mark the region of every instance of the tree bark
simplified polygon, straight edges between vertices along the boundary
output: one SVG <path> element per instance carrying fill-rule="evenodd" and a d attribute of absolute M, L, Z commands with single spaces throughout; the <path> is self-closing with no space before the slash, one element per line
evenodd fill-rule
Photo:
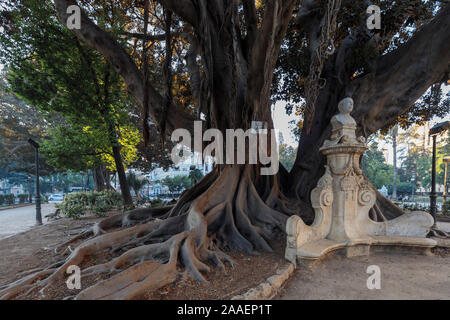
<path fill-rule="evenodd" d="M 398 129 L 398 125 L 397 125 L 393 128 L 392 132 L 393 154 L 393 185 L 392 198 L 393 200 L 397 200 L 397 175 L 398 171 L 397 164 L 397 147 Z"/>
<path fill-rule="evenodd" d="M 120 147 L 117 143 L 112 146 L 113 154 L 114 159 L 119 180 L 120 187 L 125 207 L 129 207 L 133 205 L 133 203 L 129 186 L 127 181 L 122 159 L 120 152 Z"/>
<path fill-rule="evenodd" d="M 106 189 L 105 182 L 104 174 L 104 170 L 103 166 L 99 166 L 94 168 L 93 173 L 94 178 L 95 190 L 100 192 Z"/>

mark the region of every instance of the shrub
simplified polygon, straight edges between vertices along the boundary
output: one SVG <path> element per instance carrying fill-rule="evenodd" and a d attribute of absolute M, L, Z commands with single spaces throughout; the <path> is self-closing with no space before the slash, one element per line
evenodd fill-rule
<path fill-rule="evenodd" d="M 114 191 L 110 190 L 106 190 L 101 192 L 91 192 L 95 195 L 93 200 L 94 200 L 91 204 L 91 208 L 93 212 L 99 216 L 102 216 L 108 211 L 115 208 L 116 209 L 122 207 L 122 196 L 118 193 Z"/>
<path fill-rule="evenodd" d="M 403 204 L 403 209 L 405 209 L 411 211 L 424 211 L 428 212 L 429 210 L 429 206 L 420 204 L 418 203 L 405 204 L 407 203 Z"/>
<path fill-rule="evenodd" d="M 28 195 L 26 194 L 20 194 L 18 195 L 19 201 L 19 203 L 22 204 L 26 202 L 28 198 Z"/>
<path fill-rule="evenodd" d="M 450 200 L 448 200 L 443 204 L 442 209 L 442 214 L 448 216 L 450 216 Z"/>
<path fill-rule="evenodd" d="M 164 203 L 162 199 L 158 198 L 150 201 L 151 207 L 159 207 L 163 205 Z"/>
<path fill-rule="evenodd" d="M 63 202 L 57 207 L 61 209 L 61 213 L 68 217 L 77 218 L 88 213 L 93 213 L 99 216 L 104 216 L 106 212 L 115 209 L 122 208 L 122 198 L 120 194 L 114 191 L 108 190 L 100 192 L 93 191 L 87 192 L 83 192 L 71 193 L 65 196 Z"/>
<path fill-rule="evenodd" d="M 4 195 L 0 195 L 0 205 L 13 205 L 15 201 L 15 198 L 13 194 L 2 194 Z"/>

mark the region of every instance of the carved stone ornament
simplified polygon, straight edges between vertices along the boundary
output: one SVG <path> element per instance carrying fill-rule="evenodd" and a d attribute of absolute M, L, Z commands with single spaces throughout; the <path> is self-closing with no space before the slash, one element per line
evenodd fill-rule
<path fill-rule="evenodd" d="M 409 248 L 428 250 L 437 244 L 434 240 L 425 238 L 433 223 L 433 219 L 428 213 L 417 211 L 405 214 L 395 219 L 382 222 L 376 222 L 370 219 L 369 212 L 376 202 L 376 190 L 364 176 L 359 164 L 361 157 L 367 149 L 364 137 L 356 137 L 357 124 L 350 114 L 353 109 L 353 99 L 345 98 L 338 105 L 339 113 L 331 119 L 332 133 L 330 140 L 326 140 L 320 150 L 327 158 L 327 163 L 325 173 L 319 180 L 316 188 L 311 191 L 311 201 L 315 214 L 315 220 L 311 226 L 306 225 L 299 216 L 291 216 L 287 222 L 287 239 L 286 258 L 295 264 L 299 263 L 307 265 L 329 252 L 334 250 L 343 249 L 347 256 L 364 255 L 369 254 L 371 246 L 385 247 L 390 246 L 405 246 Z"/>

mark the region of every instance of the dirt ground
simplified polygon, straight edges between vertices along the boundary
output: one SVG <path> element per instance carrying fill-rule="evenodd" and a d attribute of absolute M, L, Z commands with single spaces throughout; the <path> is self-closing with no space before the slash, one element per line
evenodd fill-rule
<path fill-rule="evenodd" d="M 375 253 L 368 257 L 348 258 L 337 255 L 326 258 L 311 270 L 297 270 L 293 276 L 288 282 L 277 298 L 285 300 L 336 299 L 342 300 L 353 299 L 363 300 L 376 299 L 450 299 L 450 251 L 443 249 L 434 249 L 434 256 L 429 256 L 410 254 L 388 253 Z M 365 273 L 370 265 L 379 265 L 381 277 L 381 288 L 369 290 L 367 286 L 367 279 L 373 273 Z"/>
<path fill-rule="evenodd" d="M 386 253 L 376 253 L 370 256 L 348 259 L 338 255 L 327 258 L 312 270 L 297 270 L 280 294 L 277 299 L 450 299 L 450 254 L 448 250 L 438 249 L 433 257 L 410 254 Z M 284 262 L 283 254 L 284 240 L 280 239 L 273 253 L 266 253 L 259 255 L 228 254 L 234 259 L 234 268 L 227 266 L 225 272 L 215 269 L 205 276 L 207 283 L 202 283 L 185 279 L 181 276 L 176 282 L 155 292 L 146 294 L 142 299 L 228 299 L 258 285 L 274 273 Z M 28 270 L 47 266 L 62 260 L 65 256 L 61 254 L 55 254 L 52 248 L 68 240 L 101 219 L 92 217 L 78 220 L 62 219 L 15 235 L 0 241 L 0 287 L 20 278 L 20 273 Z M 366 271 L 369 265 L 379 265 L 381 272 L 381 290 L 367 290 L 366 282 L 369 275 Z M 54 289 L 45 297 L 34 295 L 27 297 L 35 299 L 60 299 L 73 293 L 63 285 Z"/>
<path fill-rule="evenodd" d="M 52 249 L 57 245 L 63 243 L 73 237 L 78 233 L 101 219 L 97 218 L 84 218 L 79 220 L 65 219 L 61 219 L 45 225 L 33 228 L 10 237 L 0 240 L 0 286 L 7 284 L 20 277 L 16 276 L 21 272 L 41 267 L 45 267 L 61 260 L 64 256 L 55 254 Z"/>
<path fill-rule="evenodd" d="M 208 282 L 204 283 L 188 280 L 182 276 L 174 283 L 155 292 L 146 294 L 142 299 L 227 299 L 244 292 L 256 286 L 275 273 L 277 269 L 284 263 L 283 253 L 285 240 L 281 239 L 277 242 L 279 246 L 275 248 L 273 253 L 264 253 L 260 255 L 246 255 L 235 253 L 228 253 L 235 263 L 233 268 L 227 265 L 224 272 L 213 268 L 211 273 L 204 275 Z M 20 278 L 20 273 L 29 270 L 48 266 L 64 259 L 68 255 L 55 254 L 53 249 L 58 245 L 72 238 L 80 232 L 97 222 L 101 218 L 85 218 L 74 220 L 64 218 L 43 226 L 33 228 L 5 239 L 0 240 L 0 287 Z M 46 296 L 42 297 L 37 293 L 29 294 L 26 299 L 59 299 L 76 294 L 78 292 L 71 292 L 66 288 L 65 283 L 60 286 L 51 288 L 46 292 Z M 86 279 L 85 286 L 98 279 Z"/>

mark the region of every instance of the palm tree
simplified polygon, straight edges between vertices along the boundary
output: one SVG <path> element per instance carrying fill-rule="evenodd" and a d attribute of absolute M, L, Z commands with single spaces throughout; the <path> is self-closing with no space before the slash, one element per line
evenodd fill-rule
<path fill-rule="evenodd" d="M 139 178 L 134 172 L 129 172 L 127 175 L 127 180 L 128 184 L 134 191 L 136 196 L 138 196 L 139 192 L 148 182 L 147 180 L 143 178 Z"/>
<path fill-rule="evenodd" d="M 203 178 L 203 174 L 201 170 L 200 170 L 194 166 L 192 166 L 190 167 L 189 178 L 191 179 L 192 185 L 194 185 Z"/>

